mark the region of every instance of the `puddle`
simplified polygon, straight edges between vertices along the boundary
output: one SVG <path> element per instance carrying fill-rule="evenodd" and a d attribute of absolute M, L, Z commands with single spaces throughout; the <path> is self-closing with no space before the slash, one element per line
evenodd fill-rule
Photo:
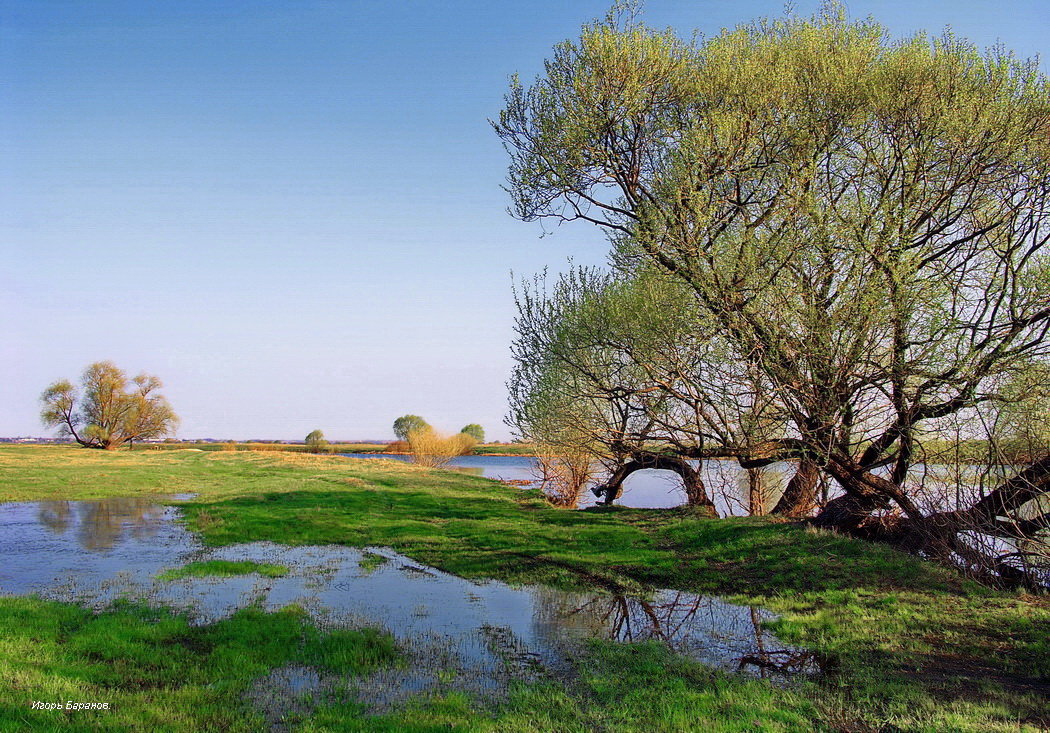
<path fill-rule="evenodd" d="M 195 538 L 176 522 L 177 508 L 157 503 L 158 497 L 111 498 L 103 501 L 61 501 L 0 503 L 0 571 L 0 594 L 21 595 L 35 592 L 45 597 L 58 600 L 74 600 L 91 605 L 105 604 L 117 597 L 117 587 L 123 584 L 148 584 L 158 569 L 172 564 L 174 559 L 201 547 Z M 170 500 L 190 498 L 187 494 Z"/>
<path fill-rule="evenodd" d="M 330 696 L 327 685 L 316 669 L 300 665 L 288 665 L 271 670 L 268 674 L 256 679 L 249 690 L 247 696 L 252 705 L 262 713 L 269 731 L 281 731 L 289 729 L 285 722 L 290 718 L 311 712 L 318 702 L 333 702 L 337 699 Z"/>
<path fill-rule="evenodd" d="M 410 663 L 355 682 L 362 700 L 379 710 L 417 692 L 450 688 L 497 696 L 512 679 L 570 678 L 587 639 L 596 638 L 627 642 L 656 640 L 689 657 L 713 667 L 765 677 L 817 672 L 816 660 L 804 650 L 784 645 L 761 625 L 775 616 L 763 610 L 730 604 L 718 598 L 662 589 L 644 598 L 593 592 L 567 592 L 543 586 L 514 587 L 498 581 L 471 581 L 423 565 L 386 548 L 359 549 L 334 546 L 291 547 L 265 542 L 207 549 L 177 521 L 178 509 L 139 498 L 75 502 L 0 503 L 0 595 L 29 594 L 101 608 L 119 596 L 184 609 L 200 625 L 221 619 L 254 602 L 270 610 L 298 603 L 323 627 L 379 627 L 393 632 Z M 203 560 L 245 560 L 286 565 L 290 571 L 285 577 L 269 578 L 255 574 L 220 578 L 184 578 L 168 582 L 155 579 L 163 570 Z M 283 700 L 328 685 L 310 669 L 277 670 L 261 680 L 253 695 L 261 698 L 267 689 Z"/>

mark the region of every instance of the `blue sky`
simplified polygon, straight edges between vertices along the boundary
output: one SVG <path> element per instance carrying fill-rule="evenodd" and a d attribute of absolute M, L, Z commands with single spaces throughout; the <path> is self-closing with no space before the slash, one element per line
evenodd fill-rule
<path fill-rule="evenodd" d="M 492 437 L 507 438 L 503 420 L 513 314 L 511 275 L 604 260 L 602 235 L 582 225 L 561 228 L 541 240 L 539 225 L 520 223 L 506 214 L 505 155 L 486 121 L 498 113 L 510 73 L 535 76 L 554 43 L 575 35 L 581 23 L 605 13 L 606 2 L 320 2 L 145 2 L 0 1 L 0 436 L 41 435 L 36 397 L 55 378 L 75 378 L 90 361 L 110 358 L 129 371 L 157 373 L 182 421 L 180 437 L 300 439 L 315 427 L 336 439 L 388 439 L 393 418 L 410 411 L 449 431 L 480 421 Z M 873 15 L 897 34 L 946 27 L 984 46 L 1001 41 L 1024 57 L 1047 53 L 1050 7 L 1039 1 L 858 1 L 847 4 L 853 17 Z M 781 14 L 783 2 L 681 2 L 649 0 L 642 15 L 649 24 L 711 34 L 762 15 Z M 797 12 L 811 13 L 817 2 L 797 2 Z"/>

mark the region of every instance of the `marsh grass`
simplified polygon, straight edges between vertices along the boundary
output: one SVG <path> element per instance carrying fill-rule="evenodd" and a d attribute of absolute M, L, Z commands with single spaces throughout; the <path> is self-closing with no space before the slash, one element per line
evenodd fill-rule
<path fill-rule="evenodd" d="M 173 451 L 107 452 L 65 448 L 0 446 L 0 498 L 14 500 L 197 493 L 182 509 L 187 523 L 209 546 L 265 540 L 294 545 L 334 543 L 361 547 L 389 546 L 421 562 L 467 577 L 548 583 L 568 588 L 671 588 L 726 596 L 732 602 L 762 606 L 780 615 L 770 628 L 785 643 L 808 647 L 825 660 L 824 676 L 785 688 L 710 672 L 648 647 L 597 644 L 583 664 L 579 687 L 520 685 L 496 712 L 456 693 L 419 700 L 382 718 L 368 718 L 350 702 L 323 708 L 303 721 L 304 730 L 429 730 L 448 725 L 461 730 L 524 730 L 870 730 L 1036 730 L 1050 726 L 1045 702 L 1050 691 L 1050 604 L 1046 598 L 990 591 L 949 571 L 884 547 L 763 517 L 710 520 L 687 510 L 596 509 L 572 512 L 548 507 L 537 491 L 519 491 L 476 476 L 423 469 L 403 462 L 278 453 Z M 0 719 L 25 721 L 27 695 L 86 695 L 104 689 L 80 665 L 101 664 L 96 657 L 56 657 L 62 622 L 53 631 L 7 633 L 8 619 L 0 617 L 0 685 Z M 121 719 L 140 729 L 162 720 L 213 722 L 183 707 L 212 694 L 203 681 L 152 709 L 132 701 Z M 79 609 L 56 604 L 29 608 L 30 599 L 0 599 L 9 612 L 82 623 Z M 112 678 L 112 689 L 131 689 L 142 676 L 133 645 Z M 90 653 L 122 655 L 120 640 Z M 317 666 L 309 654 L 295 659 Z M 204 657 L 185 664 L 210 665 Z"/>
<path fill-rule="evenodd" d="M 168 581 L 189 577 L 228 577 L 240 575 L 257 574 L 272 578 L 282 577 L 288 574 L 289 570 L 286 566 L 277 564 L 262 564 L 251 561 L 210 560 L 206 561 L 192 562 L 183 566 L 166 570 L 157 576 L 159 580 Z"/>
<path fill-rule="evenodd" d="M 390 562 L 389 558 L 383 556 L 372 552 L 364 552 L 358 564 L 359 569 L 366 574 L 370 574 L 380 567 Z"/>
<path fill-rule="evenodd" d="M 513 685 L 503 703 L 487 710 L 467 695 L 453 691 L 420 697 L 400 710 L 356 721 L 353 706 L 335 704 L 319 709 L 301 731 L 349 730 L 354 731 L 435 731 L 442 730 L 589 733 L 593 731 L 695 731 L 702 727 L 717 731 L 802 730 L 820 729 L 818 707 L 798 691 L 775 687 L 763 682 L 719 673 L 670 654 L 664 646 L 654 643 L 623 645 L 595 641 L 580 661 L 578 678 L 572 682 L 552 681 Z"/>

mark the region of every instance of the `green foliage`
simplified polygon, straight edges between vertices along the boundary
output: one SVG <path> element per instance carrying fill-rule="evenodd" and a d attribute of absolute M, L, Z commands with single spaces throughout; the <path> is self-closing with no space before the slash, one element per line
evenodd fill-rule
<path fill-rule="evenodd" d="M 41 395 L 42 408 L 41 419 L 46 426 L 59 428 L 61 434 L 72 437 L 80 444 L 86 447 L 111 449 L 133 441 L 163 437 L 174 430 L 178 419 L 165 398 L 158 391 L 162 386 L 161 381 L 152 375 L 141 374 L 129 380 L 124 373 L 111 362 L 93 362 L 84 372 L 82 378 L 82 394 L 78 395 L 75 387 L 68 381 L 64 380 L 53 383 Z"/>
<path fill-rule="evenodd" d="M 431 429 L 429 423 L 418 415 L 406 414 L 396 419 L 393 424 L 393 431 L 398 440 L 404 441 L 408 441 L 411 433 Z"/>
<path fill-rule="evenodd" d="M 41 413 L 41 420 L 46 427 L 59 427 L 62 435 L 69 435 L 69 427 L 66 423 L 67 418 L 72 416 L 76 408 L 77 397 L 75 388 L 72 383 L 67 380 L 59 380 L 47 387 L 41 395 L 40 400 L 43 406 Z"/>
<path fill-rule="evenodd" d="M 321 452 L 327 448 L 329 444 L 324 435 L 323 431 L 318 429 L 310 432 L 305 439 L 305 444 L 308 451 L 316 453 Z"/>
<path fill-rule="evenodd" d="M 1003 462 L 1022 463 L 1050 453 L 1050 364 L 1035 362 L 1024 365 L 1007 379 L 1002 389 L 1003 401 L 996 404 L 986 419 L 990 426 L 989 435 L 994 458 L 1002 457 Z"/>
<path fill-rule="evenodd" d="M 523 438 L 583 445 L 612 463 L 651 440 L 664 450 L 766 460 L 811 458 L 846 494 L 820 520 L 852 532 L 875 511 L 898 508 L 915 533 L 959 543 L 963 515 L 993 525 L 967 488 L 947 498 L 927 495 L 915 468 L 919 441 L 958 427 L 963 438 L 989 438 L 983 407 L 1008 402 L 1012 374 L 1050 363 L 1050 239 L 1050 83 L 1035 61 L 1020 60 L 999 48 L 983 52 L 953 35 L 895 40 L 875 20 L 849 21 L 841 4 L 827 3 L 815 16 L 761 20 L 693 43 L 641 25 L 633 14 L 616 12 L 555 47 L 538 78 L 527 86 L 513 79 L 495 129 L 510 155 L 509 186 L 515 213 L 524 220 L 584 221 L 604 228 L 612 241 L 612 274 L 569 273 L 546 300 L 520 301 L 510 418 Z M 612 304 L 632 302 L 625 292 L 654 273 L 678 286 L 673 301 L 649 301 L 689 321 L 620 318 Z M 993 583 L 1005 576 L 992 550 L 969 566 Z M 1006 482 L 1001 507 L 1018 507 L 1026 490 Z M 1017 421 L 1016 434 L 1031 434 L 1037 419 Z M 928 532 L 934 505 L 943 509 L 935 532 Z M 670 349 L 651 338 L 665 329 Z"/>
<path fill-rule="evenodd" d="M 730 432 L 741 421 L 731 416 L 747 406 L 739 392 L 728 389 L 734 378 L 741 380 L 739 362 L 731 362 L 709 335 L 712 331 L 682 285 L 650 269 L 636 268 L 629 273 L 580 268 L 564 273 L 550 288 L 542 277 L 523 284 L 517 294 L 516 338 L 511 347 L 516 366 L 510 381 L 510 422 L 518 434 L 558 452 L 589 452 L 599 460 L 633 449 L 640 450 L 670 436 L 681 446 L 700 442 L 700 431 L 721 431 L 722 442 L 731 442 Z M 718 414 L 727 418 L 724 422 L 699 425 L 692 404 L 701 398 L 710 406 L 718 400 Z"/>
<path fill-rule="evenodd" d="M 480 424 L 472 423 L 463 427 L 460 432 L 468 435 L 472 437 L 476 443 L 484 443 L 485 439 L 485 433 L 484 429 Z"/>

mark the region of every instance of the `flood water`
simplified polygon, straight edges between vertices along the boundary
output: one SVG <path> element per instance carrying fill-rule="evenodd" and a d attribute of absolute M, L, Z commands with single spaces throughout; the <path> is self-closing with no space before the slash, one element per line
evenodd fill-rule
<path fill-rule="evenodd" d="M 623 506 L 637 508 L 673 508 L 684 504 L 686 500 L 681 478 L 673 472 L 665 470 L 642 470 L 634 473 L 625 480 L 623 493 L 615 503 Z M 746 474 L 735 461 L 704 461 L 701 474 L 709 495 L 721 516 L 738 516 L 747 514 L 747 501 Z M 452 459 L 448 465 L 450 469 L 514 483 L 527 488 L 537 488 L 539 484 L 536 460 L 528 456 L 460 456 Z M 794 469 L 790 463 L 777 463 L 763 468 L 763 481 L 770 509 L 783 491 Z M 349 458 L 410 460 L 409 456 L 380 454 L 349 454 L 342 454 Z M 596 497 L 588 490 L 581 498 L 580 509 L 597 504 Z"/>
<path fill-rule="evenodd" d="M 207 549 L 178 521 L 179 509 L 146 498 L 0 503 L 0 595 L 38 594 L 45 598 L 103 608 L 119 597 L 186 610 L 195 623 L 211 623 L 255 602 L 272 611 L 294 603 L 304 608 L 321 627 L 378 627 L 392 632 L 413 663 L 408 668 L 384 672 L 362 683 L 362 696 L 376 704 L 447 683 L 450 668 L 459 686 L 482 692 L 499 689 L 512 679 L 569 676 L 586 639 L 596 638 L 620 641 L 656 640 L 693 659 L 718 668 L 766 677 L 817 671 L 812 655 L 779 642 L 762 624 L 774 617 L 765 611 L 679 591 L 658 590 L 645 598 L 593 592 L 567 592 L 543 586 L 516 587 L 497 581 L 471 581 L 423 565 L 388 549 L 329 546 L 292 547 L 263 542 Z M 193 561 L 240 560 L 283 564 L 291 570 L 286 577 L 272 578 L 255 575 L 158 581 L 157 574 Z M 316 688 L 325 682 L 315 671 L 288 669 L 276 672 L 271 685 Z"/>

